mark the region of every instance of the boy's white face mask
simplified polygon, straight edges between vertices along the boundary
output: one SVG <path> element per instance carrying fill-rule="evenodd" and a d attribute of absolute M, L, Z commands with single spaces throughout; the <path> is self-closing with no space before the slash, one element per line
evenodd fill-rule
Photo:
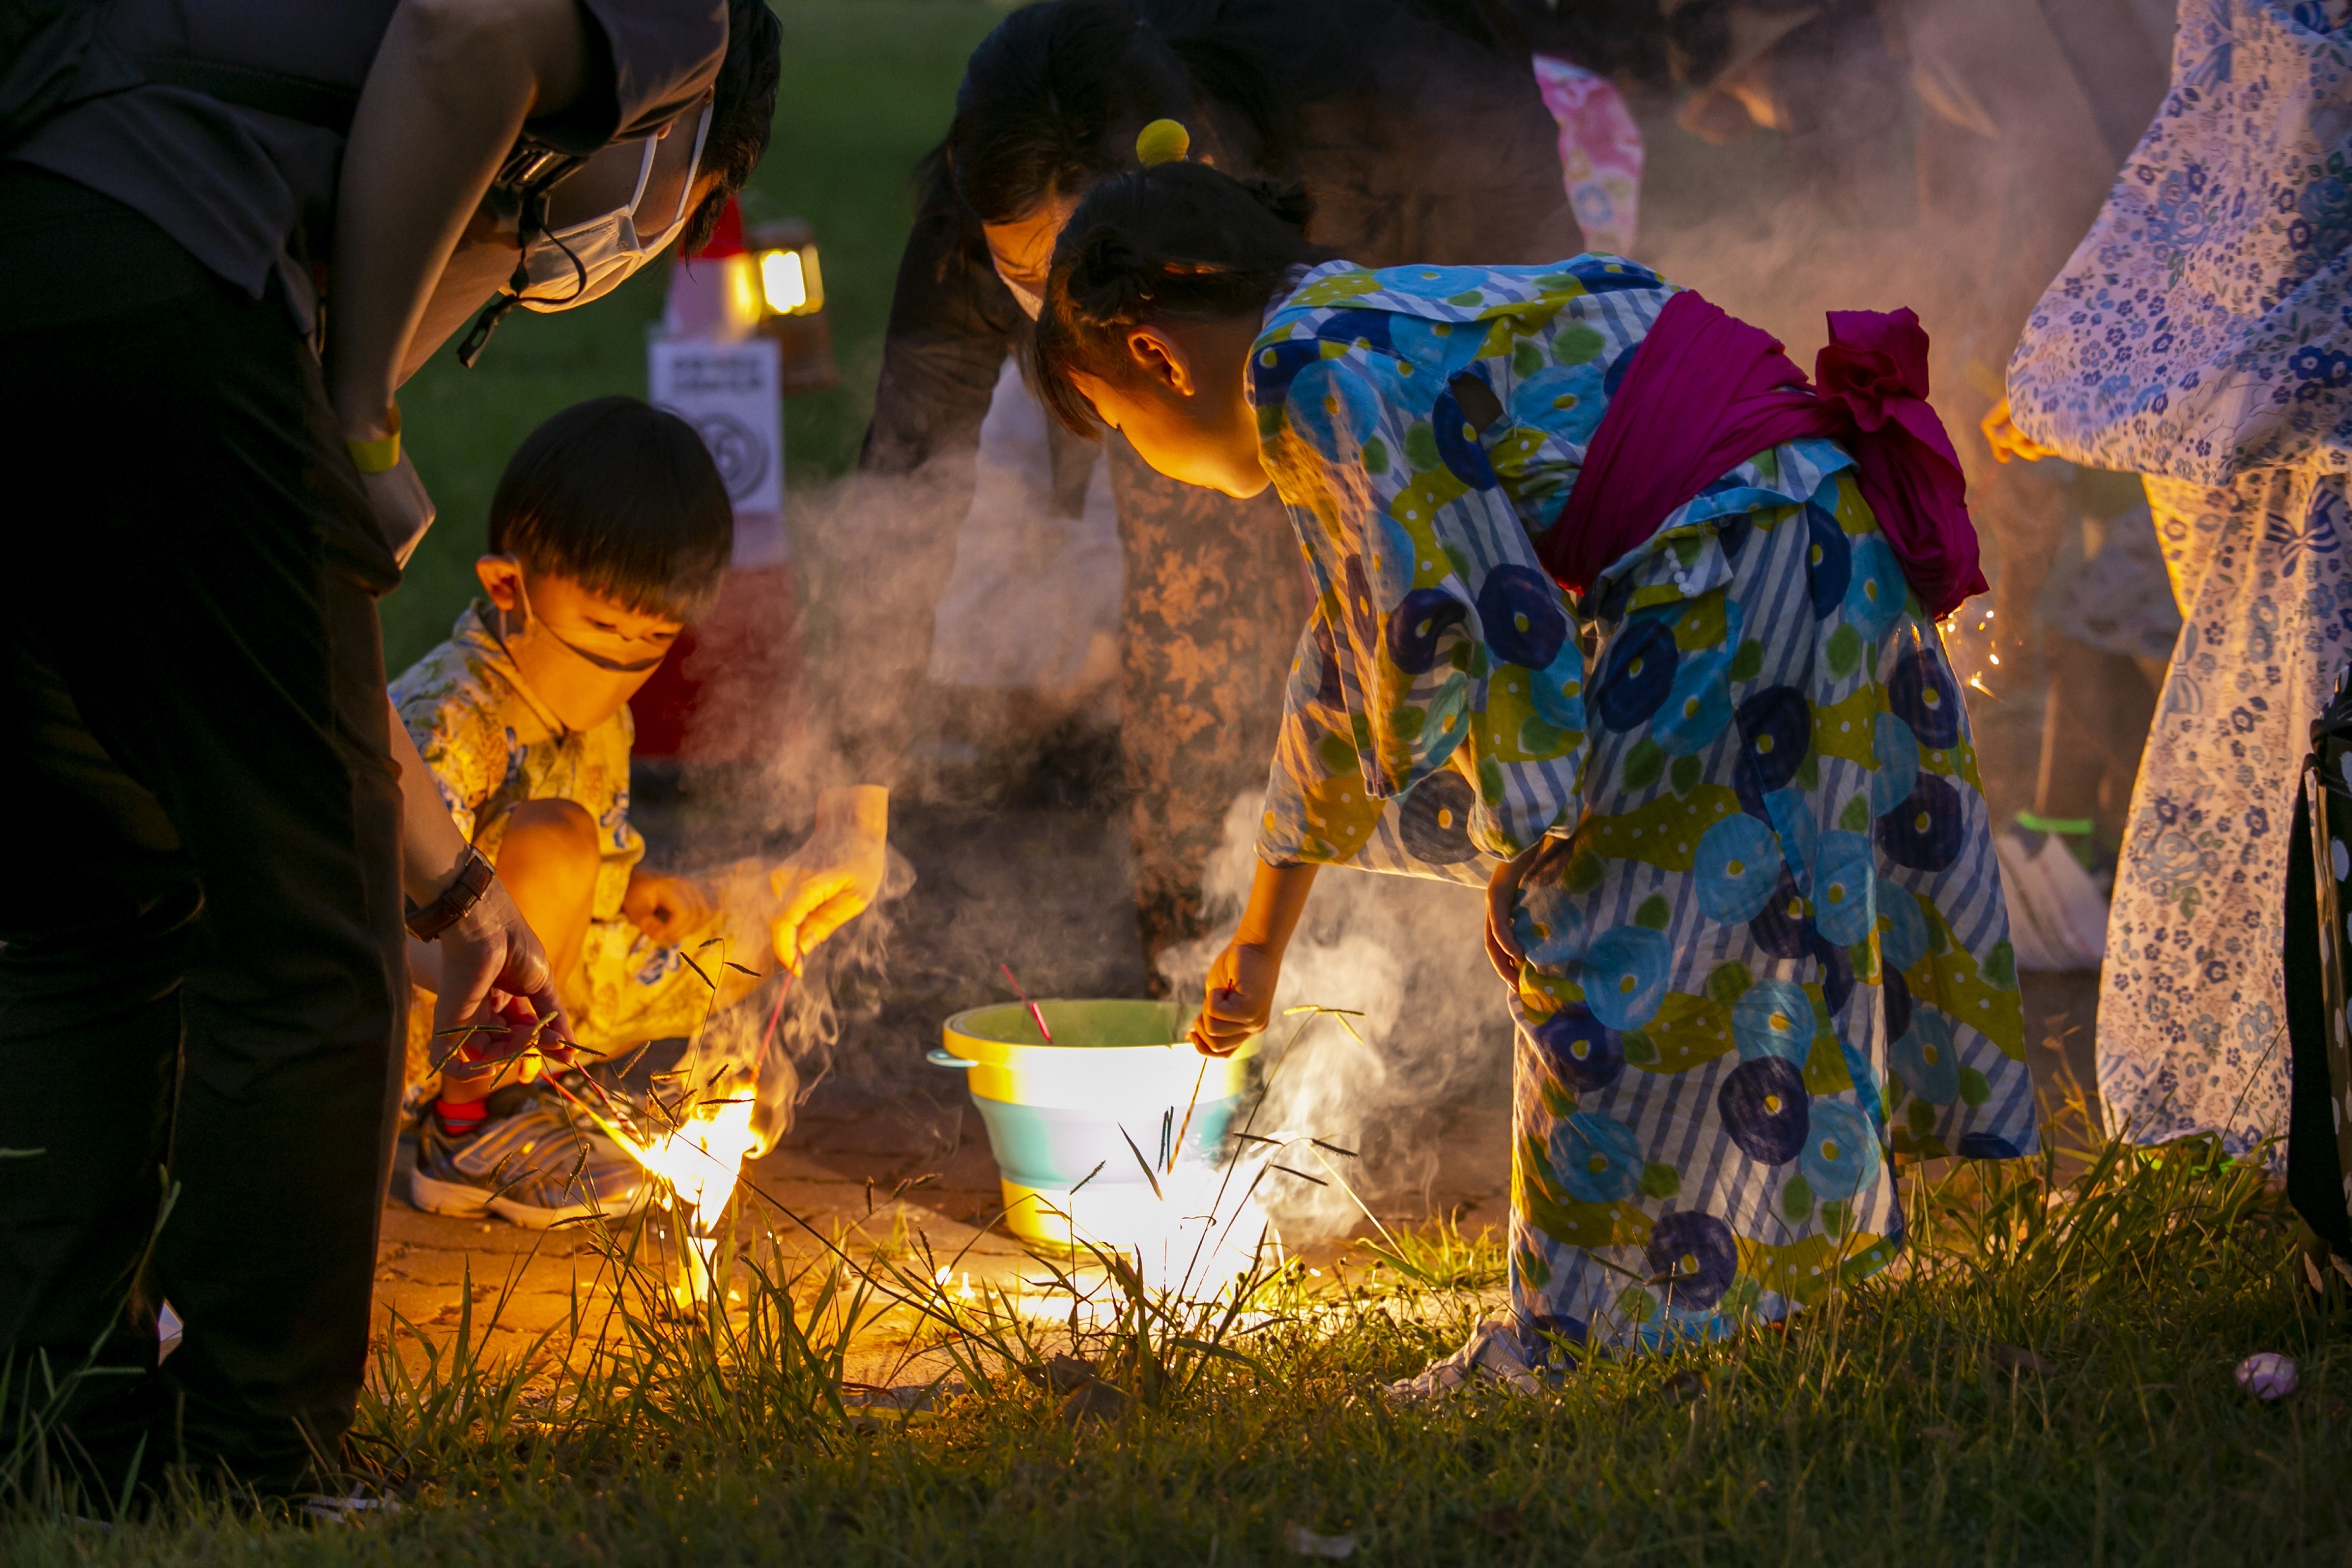
<path fill-rule="evenodd" d="M 516 298 L 521 308 L 543 314 L 569 309 L 603 297 L 636 271 L 675 237 L 690 214 L 693 190 L 713 109 L 707 103 L 700 111 L 690 155 L 674 208 L 659 229 L 648 235 L 641 231 L 637 218 L 651 182 L 661 138 L 646 139 L 635 186 L 626 204 L 582 222 L 536 234 L 527 242 L 519 268 L 530 280 Z"/>

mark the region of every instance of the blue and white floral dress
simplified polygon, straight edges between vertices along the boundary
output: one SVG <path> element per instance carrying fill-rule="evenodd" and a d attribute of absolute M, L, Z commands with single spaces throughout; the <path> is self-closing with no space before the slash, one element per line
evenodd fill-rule
<path fill-rule="evenodd" d="M 1250 366 L 1266 464 L 1290 509 L 1318 597 L 1293 674 L 1258 852 L 1272 864 L 1319 862 L 1483 883 L 1495 861 L 1550 840 L 1514 917 L 1528 956 L 1510 1002 L 1517 1027 L 1511 1276 L 1522 1349 L 1538 1355 L 1551 1341 L 1651 1345 L 1778 1317 L 1891 1261 L 1902 1239 L 1890 1151 L 2013 1156 L 2038 1142 L 2004 908 L 1959 685 L 1835 443 L 1805 440 L 1755 455 L 1685 506 L 1572 604 L 1538 565 L 1537 543 L 1559 517 L 1611 393 L 1674 287 L 1633 263 L 1589 256 L 1545 268 L 1316 267 L 1273 304 Z"/>
<path fill-rule="evenodd" d="M 2220 1133 L 2237 1152 L 2287 1127 L 2288 1098 L 2282 927 L 2288 827 L 2309 729 L 2352 652 L 2352 554 L 2347 554 L 2346 471 L 2352 466 L 2352 47 L 2346 1 L 2183 0 L 2171 89 L 2088 235 L 2037 308 L 2009 371 L 2013 415 L 2021 429 L 2074 461 L 2143 474 L 2184 624 L 2144 758 L 2117 871 L 2099 1018 L 2099 1082 L 2110 1124 L 2144 1141 Z"/>

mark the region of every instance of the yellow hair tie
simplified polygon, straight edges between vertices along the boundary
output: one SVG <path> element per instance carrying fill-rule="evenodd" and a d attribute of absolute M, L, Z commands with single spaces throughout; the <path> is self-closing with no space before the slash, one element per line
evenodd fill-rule
<path fill-rule="evenodd" d="M 391 411 L 389 419 L 390 432 L 385 437 L 374 440 L 347 440 L 346 444 L 359 471 L 364 475 L 383 473 L 396 466 L 400 458 L 400 414 L 395 404 Z"/>
<path fill-rule="evenodd" d="M 1162 118 L 1150 122 L 1139 133 L 1136 143 L 1136 153 L 1139 162 L 1146 168 L 1185 158 L 1189 152 L 1190 141 L 1189 132 L 1181 123 L 1174 120 Z"/>

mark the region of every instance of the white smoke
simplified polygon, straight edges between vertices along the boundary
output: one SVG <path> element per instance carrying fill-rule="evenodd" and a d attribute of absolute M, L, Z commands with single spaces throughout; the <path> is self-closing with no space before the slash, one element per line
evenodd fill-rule
<path fill-rule="evenodd" d="M 1509 1027 L 1503 989 L 1483 954 L 1483 894 L 1460 885 L 1328 868 L 1321 873 L 1286 957 L 1262 1060 L 1263 1100 L 1236 1122 L 1255 1134 L 1294 1142 L 1275 1162 L 1327 1185 L 1273 1173 L 1257 1196 L 1283 1236 L 1290 1241 L 1344 1234 L 1365 1218 L 1359 1198 L 1379 1214 L 1426 1211 L 1449 1126 L 1465 1107 L 1506 1105 L 1509 1097 Z M 1222 922 L 1208 937 L 1164 953 L 1160 967 L 1179 998 L 1197 1004 L 1209 966 L 1233 936 L 1256 864 L 1254 847 L 1263 800 L 1245 795 L 1227 813 L 1221 847 L 1203 877 L 1206 905 Z M 1355 1017 L 1283 1016 L 1287 1008 L 1343 1009 Z M 1308 1138 L 1351 1152 L 1354 1159 L 1318 1148 Z"/>

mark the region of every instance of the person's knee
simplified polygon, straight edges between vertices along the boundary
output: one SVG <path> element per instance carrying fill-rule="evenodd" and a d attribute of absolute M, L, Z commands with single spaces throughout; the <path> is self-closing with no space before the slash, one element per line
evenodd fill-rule
<path fill-rule="evenodd" d="M 513 810 L 497 856 L 498 870 L 510 888 L 516 876 L 592 883 L 602 861 L 596 821 L 583 807 L 566 799 L 526 801 Z"/>

